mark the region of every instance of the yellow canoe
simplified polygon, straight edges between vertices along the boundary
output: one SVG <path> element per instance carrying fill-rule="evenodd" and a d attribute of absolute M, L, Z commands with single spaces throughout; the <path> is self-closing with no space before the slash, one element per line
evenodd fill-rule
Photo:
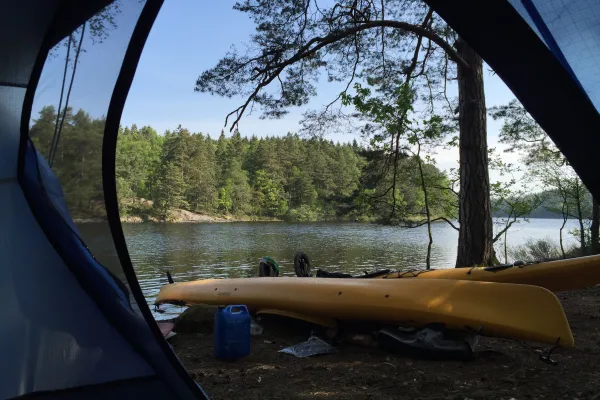
<path fill-rule="evenodd" d="M 358 321 L 363 320 L 378 321 L 417 326 L 432 323 L 445 323 L 449 328 L 479 330 L 484 335 L 534 341 L 551 344 L 559 343 L 561 347 L 573 347 L 574 340 L 561 304 L 553 293 L 543 288 L 534 286 L 444 279 L 347 279 L 325 278 L 264 277 L 258 278 L 212 279 L 163 285 L 156 299 L 156 304 L 175 302 L 218 305 L 244 304 L 252 310 L 275 310 L 315 317 Z"/>
<path fill-rule="evenodd" d="M 563 260 L 551 261 L 510 267 L 504 269 L 497 267 L 453 268 L 447 269 L 399 271 L 380 276 L 377 278 L 410 278 L 462 280 L 522 284 L 540 286 L 552 291 L 563 291 L 593 286 L 600 283 L 600 255 Z"/>

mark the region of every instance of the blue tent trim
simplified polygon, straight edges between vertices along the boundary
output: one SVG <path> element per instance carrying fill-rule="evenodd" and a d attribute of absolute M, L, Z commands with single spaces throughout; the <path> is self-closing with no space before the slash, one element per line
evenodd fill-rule
<path fill-rule="evenodd" d="M 118 283 L 118 279 L 96 260 L 72 227 L 70 223 L 65 220 L 66 207 L 64 198 L 60 198 L 55 195 L 51 198 L 46 188 L 52 188 L 52 193 L 62 193 L 59 182 L 43 157 L 39 156 L 32 143 L 28 141 L 25 157 L 25 165 L 20 182 L 31 209 L 40 225 L 57 251 L 85 289 L 98 298 L 100 303 L 117 305 L 131 309 L 126 288 Z M 52 177 L 44 182 L 43 176 Z"/>

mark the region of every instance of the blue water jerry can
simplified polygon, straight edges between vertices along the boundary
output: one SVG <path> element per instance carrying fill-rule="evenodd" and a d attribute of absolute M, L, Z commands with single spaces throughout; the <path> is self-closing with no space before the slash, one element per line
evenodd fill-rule
<path fill-rule="evenodd" d="M 247 356 L 250 352 L 250 340 L 251 318 L 246 306 L 244 305 L 231 305 L 226 307 L 219 307 L 215 315 L 214 349 L 215 357 L 224 360 L 232 360 Z"/>

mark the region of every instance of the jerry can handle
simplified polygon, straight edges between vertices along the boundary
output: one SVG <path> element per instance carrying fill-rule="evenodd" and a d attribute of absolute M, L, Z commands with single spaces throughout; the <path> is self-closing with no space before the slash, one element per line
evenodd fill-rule
<path fill-rule="evenodd" d="M 244 305 L 230 305 L 225 308 L 225 312 L 232 314 L 248 313 L 247 307 Z M 233 311 L 236 310 L 238 311 Z"/>

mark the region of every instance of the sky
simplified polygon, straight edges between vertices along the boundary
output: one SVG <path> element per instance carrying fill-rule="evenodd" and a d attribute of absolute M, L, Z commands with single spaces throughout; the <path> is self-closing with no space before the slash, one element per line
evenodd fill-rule
<path fill-rule="evenodd" d="M 159 14 L 147 41 L 123 114 L 122 124 L 150 125 L 160 132 L 176 128 L 179 124 L 195 132 L 209 133 L 213 138 L 223 129 L 225 115 L 243 103 L 241 98 L 226 99 L 194 91 L 195 82 L 201 72 L 214 66 L 232 44 L 240 47 L 254 31 L 254 23 L 245 15 L 232 9 L 233 1 L 167 0 Z M 258 111 L 253 115 L 244 117 L 240 124 L 240 132 L 244 135 L 270 136 L 296 132 L 301 128 L 299 122 L 305 109 L 318 109 L 336 97 L 340 88 L 325 82 L 318 89 L 318 94 L 306 107 L 291 110 L 290 114 L 279 120 L 260 120 Z M 487 106 L 506 104 L 515 96 L 498 77 L 486 69 L 485 82 Z M 444 170 L 457 166 L 458 151 L 441 151 L 436 154 L 437 165 Z M 488 139 L 490 147 L 498 146 L 497 140 L 500 123 L 488 117 Z M 348 134 L 338 134 L 328 137 L 335 141 L 350 141 L 355 137 Z M 506 159 L 515 159 L 515 155 L 506 155 Z"/>
<path fill-rule="evenodd" d="M 222 98 L 194 91 L 196 79 L 205 70 L 213 67 L 233 44 L 242 47 L 254 30 L 254 24 L 245 14 L 232 10 L 234 0 L 167 0 L 162 7 L 145 45 L 121 119 L 121 125 L 150 125 L 162 134 L 166 129 L 174 129 L 180 124 L 191 131 L 209 134 L 215 139 L 224 127 L 225 116 L 243 102 L 242 98 Z M 123 1 L 123 12 L 115 19 L 119 26 L 102 44 L 93 44 L 87 34 L 83 42 L 83 48 L 69 105 L 75 109 L 82 108 L 94 116 L 105 115 L 113 87 L 114 77 L 118 74 L 134 22 L 139 14 L 138 2 Z M 318 94 L 306 107 L 294 109 L 281 120 L 264 120 L 259 118 L 259 112 L 243 118 L 240 124 L 241 135 L 273 136 L 299 131 L 302 114 L 306 109 L 319 109 L 337 96 L 342 86 L 325 82 L 318 87 Z M 57 106 L 64 69 L 64 46 L 55 50 L 57 55 L 46 62 L 34 101 L 33 118 L 42 106 L 49 104 Z M 486 101 L 488 107 L 508 103 L 513 97 L 511 91 L 486 67 L 485 79 Z M 458 149 L 438 151 L 435 157 L 438 167 L 444 170 L 457 167 Z M 497 142 L 500 122 L 488 118 L 488 146 L 503 149 Z M 349 134 L 336 134 L 327 138 L 346 143 L 355 137 Z M 503 153 L 503 159 L 516 162 L 516 155 Z M 491 172 L 491 181 L 501 178 Z"/>

